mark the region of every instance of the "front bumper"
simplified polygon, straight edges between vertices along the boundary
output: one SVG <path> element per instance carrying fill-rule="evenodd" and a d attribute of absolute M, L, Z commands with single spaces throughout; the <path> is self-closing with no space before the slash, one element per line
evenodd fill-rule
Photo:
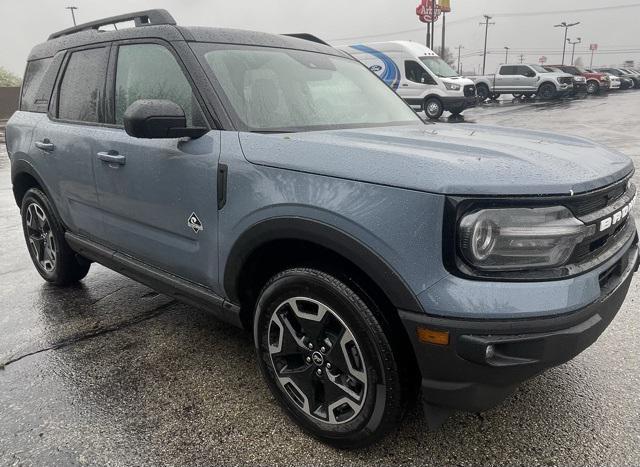
<path fill-rule="evenodd" d="M 459 97 L 457 96 L 446 96 L 441 98 L 445 110 L 449 111 L 453 109 L 466 109 L 476 107 L 477 103 L 477 97 L 473 96 L 468 97 L 464 96 Z"/>
<path fill-rule="evenodd" d="M 602 285 L 600 298 L 579 310 L 558 316 L 507 320 L 451 319 L 400 311 L 400 315 L 411 341 L 422 376 L 422 395 L 429 420 L 429 411 L 440 411 L 444 408 L 472 411 L 482 411 L 492 408 L 513 393 L 518 384 L 552 367 L 568 361 L 593 344 L 610 323 L 620 308 L 625 298 L 633 276 L 639 267 L 638 246 L 635 241 L 627 251 L 607 274 L 606 281 Z M 449 332 L 449 345 L 424 344 L 418 338 L 418 327 Z"/>

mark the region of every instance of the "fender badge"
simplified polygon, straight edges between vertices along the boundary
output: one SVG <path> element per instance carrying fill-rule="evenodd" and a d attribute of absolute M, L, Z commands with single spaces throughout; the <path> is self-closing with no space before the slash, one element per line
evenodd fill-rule
<path fill-rule="evenodd" d="M 189 217 L 187 223 L 188 227 L 192 229 L 196 234 L 203 230 L 204 230 L 203 226 L 200 220 L 194 211 Z"/>

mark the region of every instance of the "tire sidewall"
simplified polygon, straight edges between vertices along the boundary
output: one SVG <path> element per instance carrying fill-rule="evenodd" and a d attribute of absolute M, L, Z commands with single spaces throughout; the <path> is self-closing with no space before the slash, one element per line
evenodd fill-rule
<path fill-rule="evenodd" d="M 270 389 L 290 417 L 311 435 L 339 447 L 355 446 L 360 439 L 365 444 L 369 444 L 368 438 L 377 431 L 383 421 L 388 402 L 385 389 L 388 379 L 389 363 L 391 348 L 384 338 L 380 341 L 384 334 L 377 335 L 362 317 L 362 313 L 371 313 L 361 300 L 355 300 L 335 289 L 323 278 L 303 270 L 292 270 L 279 275 L 265 287 L 256 306 L 256 316 L 254 322 L 254 338 L 260 369 Z M 303 296 L 319 301 L 333 310 L 347 325 L 356 339 L 364 357 L 367 373 L 367 392 L 364 405 L 359 413 L 353 420 L 337 425 L 328 424 L 308 416 L 298 409 L 286 394 L 278 381 L 270 362 L 270 355 L 267 348 L 267 336 L 269 323 L 272 315 L 280 304 L 286 300 L 296 296 Z"/>
<path fill-rule="evenodd" d="M 591 81 L 587 83 L 587 93 L 590 94 L 594 95 L 599 93 L 600 87 L 598 83 Z"/>
<path fill-rule="evenodd" d="M 540 97 L 545 100 L 548 100 L 553 99 L 556 93 L 556 89 L 554 85 L 550 83 L 545 83 L 540 86 Z M 547 91 L 548 89 L 548 92 L 544 92 Z"/>
<path fill-rule="evenodd" d="M 482 84 L 481 84 L 476 87 L 476 93 L 478 98 L 480 102 L 484 102 L 485 101 L 489 98 L 490 92 L 487 86 Z M 479 91 L 482 90 L 482 93 Z"/>

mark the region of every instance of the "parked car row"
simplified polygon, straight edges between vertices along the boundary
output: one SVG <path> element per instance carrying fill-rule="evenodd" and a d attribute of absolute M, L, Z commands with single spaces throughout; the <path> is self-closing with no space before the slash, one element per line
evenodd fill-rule
<path fill-rule="evenodd" d="M 517 98 L 537 98 L 546 100 L 578 94 L 597 94 L 619 89 L 640 88 L 640 72 L 628 69 L 608 68 L 587 69 L 572 65 L 502 64 L 492 75 L 462 77 L 429 48 L 415 42 L 401 41 L 389 41 L 337 47 L 356 58 L 382 79 L 416 110 L 425 112 L 429 119 L 439 119 L 445 110 L 457 116 L 465 110 L 489 99 L 495 100 L 504 94 L 510 94 Z"/>

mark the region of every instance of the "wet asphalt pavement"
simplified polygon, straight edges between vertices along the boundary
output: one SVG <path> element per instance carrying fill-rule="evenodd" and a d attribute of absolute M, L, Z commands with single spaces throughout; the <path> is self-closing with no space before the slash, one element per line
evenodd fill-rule
<path fill-rule="evenodd" d="M 497 408 L 481 415 L 457 413 L 436 433 L 428 432 L 420 407 L 412 407 L 399 431 L 374 447 L 354 452 L 334 450 L 307 437 L 282 413 L 260 378 L 250 335 L 219 322 L 212 316 L 174 301 L 96 264 L 81 285 L 61 290 L 43 283 L 31 263 L 22 236 L 19 213 L 11 193 L 8 158 L 0 148 L 0 365 L 5 364 L 0 373 L 0 465 L 70 466 L 75 465 L 119 465 L 320 464 L 332 465 L 411 464 L 640 465 L 640 279 L 634 278 L 629 296 L 614 322 L 596 344 L 572 361 L 523 384 L 513 397 Z M 603 142 L 633 157 L 640 167 L 640 92 L 626 91 L 603 97 L 548 103 L 494 103 L 466 112 L 466 121 L 559 131 L 589 137 Z"/>

